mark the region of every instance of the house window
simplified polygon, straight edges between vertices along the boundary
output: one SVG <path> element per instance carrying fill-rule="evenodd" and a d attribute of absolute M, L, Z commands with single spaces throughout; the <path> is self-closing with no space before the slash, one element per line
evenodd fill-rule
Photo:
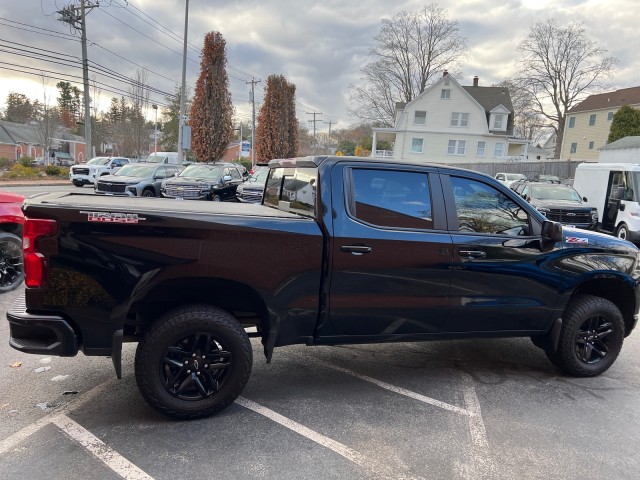
<path fill-rule="evenodd" d="M 594 141 L 590 141 L 589 144 L 588 148 L 590 149 L 588 150 L 593 150 L 594 148 Z"/>
<path fill-rule="evenodd" d="M 569 120 L 569 128 L 574 128 L 575 126 L 575 117 L 570 117 Z"/>
<path fill-rule="evenodd" d="M 449 124 L 453 127 L 468 127 L 469 113 L 453 112 L 451 116 L 451 124 Z"/>
<path fill-rule="evenodd" d="M 607 120 L 610 121 L 612 121 L 614 113 L 615 112 L 608 112 Z"/>
<path fill-rule="evenodd" d="M 571 143 L 570 152 L 571 154 L 575 154 L 577 151 L 577 143 Z"/>
<path fill-rule="evenodd" d="M 486 142 L 484 141 L 478 141 L 477 146 L 476 156 L 480 157 L 484 157 L 485 156 Z"/>
<path fill-rule="evenodd" d="M 495 144 L 494 153 L 494 157 L 500 158 L 503 157 L 504 148 L 504 144 L 502 143 L 497 143 Z"/>
<path fill-rule="evenodd" d="M 411 149 L 411 153 L 422 153 L 423 151 L 423 147 L 424 139 L 420 138 L 413 138 L 412 141 Z"/>
<path fill-rule="evenodd" d="M 415 111 L 414 116 L 414 124 L 419 125 L 425 125 L 426 123 L 426 111 Z"/>
<path fill-rule="evenodd" d="M 451 90 L 449 89 L 442 89 L 441 92 L 441 99 L 450 99 L 451 97 Z"/>
<path fill-rule="evenodd" d="M 448 145 L 448 155 L 465 155 L 466 145 L 466 141 L 462 140 L 449 140 Z"/>
<path fill-rule="evenodd" d="M 589 126 L 594 126 L 596 122 L 596 114 L 591 114 L 589 118 Z"/>
<path fill-rule="evenodd" d="M 495 114 L 494 117 L 494 122 L 493 129 L 501 130 L 504 129 L 503 125 L 504 119 L 504 115 L 502 114 Z"/>

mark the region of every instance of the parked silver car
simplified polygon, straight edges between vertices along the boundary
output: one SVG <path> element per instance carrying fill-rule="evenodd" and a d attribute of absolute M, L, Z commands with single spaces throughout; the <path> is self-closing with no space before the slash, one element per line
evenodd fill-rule
<path fill-rule="evenodd" d="M 156 197 L 160 196 L 160 187 L 163 180 L 173 176 L 181 171 L 182 167 L 177 165 L 163 164 L 152 164 L 138 163 L 123 166 L 116 174 L 103 176 L 98 178 L 94 186 L 96 194 L 127 196 Z"/>

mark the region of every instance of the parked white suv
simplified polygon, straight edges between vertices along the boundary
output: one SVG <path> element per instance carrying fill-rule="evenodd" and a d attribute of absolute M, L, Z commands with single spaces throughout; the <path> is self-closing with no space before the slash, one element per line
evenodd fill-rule
<path fill-rule="evenodd" d="M 116 173 L 122 166 L 131 162 L 128 158 L 120 157 L 94 157 L 85 164 L 74 165 L 70 167 L 69 173 L 69 177 L 72 183 L 77 187 L 81 187 L 87 184 L 94 184 L 97 177 Z"/>
<path fill-rule="evenodd" d="M 527 180 L 527 178 L 524 174 L 512 173 L 497 173 L 494 178 L 496 179 L 509 188 L 513 182 L 521 180 Z"/>

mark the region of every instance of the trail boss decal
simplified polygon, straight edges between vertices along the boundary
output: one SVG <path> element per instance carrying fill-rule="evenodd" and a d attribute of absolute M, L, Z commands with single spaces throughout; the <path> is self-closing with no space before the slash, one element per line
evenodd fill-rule
<path fill-rule="evenodd" d="M 567 237 L 566 239 L 566 243 L 584 244 L 588 244 L 589 243 L 588 238 L 572 237 Z"/>
<path fill-rule="evenodd" d="M 137 216 L 139 214 L 123 213 L 112 213 L 100 212 L 80 211 L 81 214 L 87 214 L 89 222 L 118 223 L 131 224 L 135 224 L 142 220 L 146 220 L 146 218 Z"/>

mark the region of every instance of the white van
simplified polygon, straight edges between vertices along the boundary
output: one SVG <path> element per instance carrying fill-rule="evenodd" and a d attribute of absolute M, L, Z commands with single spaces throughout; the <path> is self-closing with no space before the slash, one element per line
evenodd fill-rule
<path fill-rule="evenodd" d="M 580 195 L 586 198 L 586 205 L 598 208 L 598 229 L 636 243 L 640 243 L 640 164 L 614 163 L 582 163 L 577 166 L 573 185 Z"/>
<path fill-rule="evenodd" d="M 153 152 L 146 158 L 146 163 L 153 163 L 174 164 L 178 164 L 178 152 Z"/>

